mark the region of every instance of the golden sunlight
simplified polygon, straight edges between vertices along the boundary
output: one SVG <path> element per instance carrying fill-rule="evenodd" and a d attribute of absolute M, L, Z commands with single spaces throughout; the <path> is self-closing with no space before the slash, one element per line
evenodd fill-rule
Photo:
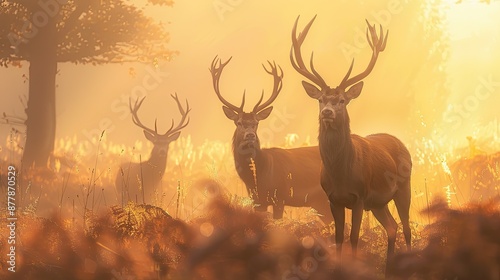
<path fill-rule="evenodd" d="M 27 6 L 24 1 L 2 1 L 0 33 L 0 203 L 10 224 L 0 228 L 0 259 L 2 263 L 1 279 L 30 279 L 34 274 L 45 279 L 91 279 L 112 277 L 130 279 L 336 279 L 338 270 L 351 279 L 416 278 L 497 279 L 500 229 L 500 67 L 500 0 L 310 0 L 225 0 L 191 1 L 153 0 L 66 1 L 46 0 Z"/>

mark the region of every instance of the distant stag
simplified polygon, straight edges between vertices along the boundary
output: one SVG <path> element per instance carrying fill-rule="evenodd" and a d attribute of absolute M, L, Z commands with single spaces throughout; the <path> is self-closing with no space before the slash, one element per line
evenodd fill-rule
<path fill-rule="evenodd" d="M 153 143 L 153 148 L 148 160 L 138 163 L 128 163 L 124 164 L 120 167 L 120 171 L 116 178 L 115 185 L 122 200 L 140 203 L 153 203 L 155 197 L 158 193 L 157 188 L 165 172 L 169 147 L 170 143 L 178 139 L 182 129 L 186 127 L 189 123 L 188 113 L 190 112 L 188 101 L 186 99 L 186 109 L 183 108 L 176 94 L 171 96 L 176 102 L 181 115 L 181 120 L 178 125 L 174 128 L 174 121 L 172 118 L 172 125 L 165 134 L 158 134 L 156 119 L 154 129 L 146 127 L 140 120 L 137 113 L 145 98 L 136 101 L 134 106 L 130 100 L 130 109 L 134 124 L 143 129 L 146 139 Z"/>
<path fill-rule="evenodd" d="M 380 26 L 380 39 L 377 35 L 376 28 L 368 23 L 367 38 L 372 51 L 371 59 L 367 68 L 362 73 L 350 78 L 354 60 L 339 86 L 331 89 L 314 68 L 312 54 L 309 71 L 303 61 L 301 53 L 301 46 L 315 18 L 310 21 L 297 37 L 297 30 L 298 17 L 292 30 L 292 46 L 290 54 L 291 64 L 300 74 L 314 83 L 302 82 L 304 89 L 310 97 L 319 100 L 319 147 L 323 164 L 321 174 L 321 184 L 331 203 L 331 210 L 335 223 L 335 236 L 338 260 L 340 260 L 344 236 L 345 208 L 352 209 L 352 226 L 350 238 L 354 257 L 356 253 L 363 210 L 371 210 L 376 219 L 380 222 L 387 232 L 388 238 L 387 260 L 390 261 L 394 251 L 397 228 L 397 224 L 390 212 L 387 205 L 390 200 L 394 201 L 402 223 L 407 249 L 411 250 L 411 235 L 409 223 L 409 212 L 411 196 L 410 184 L 411 168 L 411 156 L 402 142 L 393 136 L 386 134 L 375 134 L 363 137 L 350 133 L 350 122 L 346 107 L 352 99 L 356 98 L 360 95 L 363 85 L 362 79 L 368 76 L 372 70 L 380 52 L 385 49 L 387 38 Z"/>
<path fill-rule="evenodd" d="M 245 100 L 245 93 L 243 96 L 241 105 L 237 107 L 226 100 L 220 93 L 219 82 L 223 70 L 232 58 L 223 63 L 217 57 L 213 60 L 210 70 L 212 75 L 214 92 L 223 104 L 222 108 L 227 118 L 233 121 L 236 126 L 233 137 L 232 146 L 235 166 L 239 176 L 244 183 L 250 196 L 253 200 L 257 211 L 266 211 L 268 206 L 273 206 L 273 218 L 278 219 L 282 218 L 285 205 L 297 207 L 314 207 L 322 216 L 322 220 L 327 223 L 332 221 L 328 199 L 321 188 L 319 180 L 321 164 L 321 160 L 318 147 L 305 147 L 289 149 L 275 148 L 261 148 L 257 130 L 259 122 L 267 118 L 270 114 L 273 108 L 271 104 L 277 97 L 282 87 L 283 71 L 274 63 L 268 62 L 270 66 L 270 71 L 263 65 L 265 71 L 273 77 L 274 81 L 272 93 L 268 100 L 262 103 L 264 93 L 251 112 L 247 113 L 243 111 Z"/>

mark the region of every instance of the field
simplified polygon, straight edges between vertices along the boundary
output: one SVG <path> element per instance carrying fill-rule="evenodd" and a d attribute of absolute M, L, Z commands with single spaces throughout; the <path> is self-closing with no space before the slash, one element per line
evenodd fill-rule
<path fill-rule="evenodd" d="M 140 142 L 129 148 L 108 143 L 104 135 L 95 141 L 92 154 L 74 139 L 58 140 L 54 158 L 49 163 L 50 171 L 20 170 L 15 163 L 22 155 L 18 145 L 21 136 L 13 131 L 2 150 L 2 175 L 12 161 L 17 168 L 16 213 L 16 272 L 14 278 L 8 270 L 9 246 L 5 243 L 11 233 L 7 226 L 0 230 L 2 279 L 331 279 L 381 279 L 384 274 L 386 245 L 386 232 L 366 211 L 361 232 L 360 253 L 355 261 L 349 255 L 349 224 L 346 230 L 342 273 L 335 274 L 335 246 L 332 238 L 334 226 L 323 224 L 313 209 L 286 207 L 283 220 L 272 220 L 270 214 L 254 212 L 245 188 L 235 172 L 229 143 L 207 142 L 194 148 L 188 135 L 171 144 L 166 174 L 162 181 L 162 189 L 153 205 L 125 203 L 113 187 L 119 164 L 147 157 L 151 146 Z M 500 156 L 480 154 L 442 160 L 430 149 L 414 151 L 414 168 L 411 219 L 413 252 L 405 252 L 402 234 L 399 228 L 396 249 L 397 255 L 391 267 L 394 275 L 416 279 L 497 279 L 500 267 L 500 208 L 496 198 L 499 184 Z M 307 144 L 294 141 L 295 137 L 286 137 L 283 146 L 292 147 Z M 6 190 L 6 176 L 2 176 L 2 191 Z"/>
<path fill-rule="evenodd" d="M 500 102 L 500 32 L 500 1 L 483 0 L 271 1 L 218 0 L 193 2 L 166 0 L 42 0 L 0 0 L 0 76 L 3 82 L 0 103 L 0 227 L 0 279 L 140 279 L 185 280 L 412 279 L 485 279 L 500 280 L 500 126 L 498 109 Z M 354 209 L 345 211 L 345 229 L 339 227 L 344 205 Z"/>

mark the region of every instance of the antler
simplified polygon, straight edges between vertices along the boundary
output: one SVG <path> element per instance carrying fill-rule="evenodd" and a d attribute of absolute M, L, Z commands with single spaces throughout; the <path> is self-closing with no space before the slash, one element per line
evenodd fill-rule
<path fill-rule="evenodd" d="M 224 99 L 220 93 L 219 86 L 219 82 L 221 74 L 225 66 L 229 63 L 232 58 L 231 56 L 227 61 L 223 63 L 220 58 L 219 59 L 217 55 L 212 62 L 210 69 L 209 69 L 211 73 L 213 82 L 213 88 L 219 99 L 224 105 L 235 112 L 240 113 L 242 113 L 245 102 L 245 92 L 244 92 L 241 105 L 238 107 L 232 104 L 225 99 Z"/>
<path fill-rule="evenodd" d="M 137 113 L 139 109 L 146 97 L 141 98 L 143 99 L 137 100 L 135 102 L 133 107 L 132 104 L 131 98 L 129 98 L 129 107 L 132 115 L 132 119 L 134 123 L 134 124 L 147 131 L 155 135 L 158 135 L 157 131 L 156 120 L 155 121 L 155 130 L 152 129 L 145 126 L 140 120 L 137 114 Z"/>
<path fill-rule="evenodd" d="M 174 124 L 174 120 L 172 118 L 172 124 L 168 131 L 163 134 L 159 134 L 157 130 L 157 121 L 155 118 L 155 126 L 154 130 L 150 128 L 145 126 L 140 120 L 137 113 L 142 104 L 145 99 L 145 97 L 139 100 L 136 100 L 133 107 L 132 104 L 131 99 L 129 99 L 129 105 L 132 116 L 132 121 L 133 119 L 134 124 L 156 136 L 168 136 L 180 130 L 185 127 L 189 124 L 190 119 L 188 118 L 186 123 L 186 118 L 191 109 L 189 106 L 187 99 L 186 100 L 186 109 L 183 108 L 177 96 L 176 92 L 175 95 L 171 95 L 177 103 L 180 112 L 182 117 L 180 122 L 176 128 L 173 128 Z"/>
<path fill-rule="evenodd" d="M 316 17 L 315 15 L 312 20 L 307 24 L 301 33 L 297 37 L 297 27 L 300 16 L 298 16 L 295 22 L 292 32 L 292 47 L 290 53 L 290 58 L 292 65 L 298 72 L 311 81 L 323 89 L 329 87 L 319 73 L 315 70 L 313 62 L 313 52 L 311 55 L 310 62 L 310 66 L 312 73 L 308 70 L 303 61 L 301 53 L 301 46 L 308 32 Z"/>
<path fill-rule="evenodd" d="M 380 39 L 377 35 L 375 28 L 375 23 L 372 27 L 369 22 L 366 20 L 368 27 L 366 33 L 367 40 L 372 50 L 372 54 L 371 59 L 366 69 L 361 73 L 349 79 L 353 67 L 354 61 L 354 57 L 347 73 L 338 87 L 344 89 L 360 81 L 370 74 L 377 60 L 379 53 L 385 50 L 389 31 L 386 31 L 385 38 L 381 24 L 380 27 Z"/>
<path fill-rule="evenodd" d="M 177 93 L 175 93 L 175 96 L 173 95 L 170 96 L 176 101 L 178 108 L 178 109 L 181 114 L 181 119 L 178 125 L 174 128 L 173 129 L 174 124 L 174 120 L 172 118 L 172 122 L 171 126 L 164 135 L 167 136 L 167 135 L 171 135 L 179 131 L 184 128 L 189 124 L 190 118 L 189 119 L 188 117 L 186 122 L 186 118 L 191 109 L 189 106 L 188 100 L 186 98 L 186 109 L 183 108 L 178 98 Z M 156 129 L 156 119 L 155 121 L 155 131 Z"/>
<path fill-rule="evenodd" d="M 283 71 L 280 66 L 277 66 L 275 62 L 271 63 L 270 61 L 267 61 L 271 68 L 270 70 L 267 69 L 264 64 L 262 65 L 265 71 L 269 74 L 273 76 L 274 80 L 273 90 L 271 95 L 267 101 L 262 104 L 259 104 L 263 101 L 264 92 L 263 90 L 260 98 L 257 104 L 254 107 L 252 112 L 257 113 L 270 105 L 277 97 L 282 88 Z M 280 72 L 279 74 L 278 72 L 278 67 Z"/>

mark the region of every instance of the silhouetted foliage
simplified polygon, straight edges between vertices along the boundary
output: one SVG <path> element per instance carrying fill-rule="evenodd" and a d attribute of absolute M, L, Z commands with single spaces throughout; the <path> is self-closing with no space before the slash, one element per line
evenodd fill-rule
<path fill-rule="evenodd" d="M 428 245 L 422 250 L 402 254 L 395 258 L 394 270 L 401 276 L 408 276 L 414 274 L 421 279 L 498 279 L 500 271 L 500 207 L 499 200 L 495 199 L 483 204 L 472 204 L 462 209 L 457 210 L 448 208 L 445 200 L 437 200 L 427 211 L 437 220 L 429 229 Z"/>

